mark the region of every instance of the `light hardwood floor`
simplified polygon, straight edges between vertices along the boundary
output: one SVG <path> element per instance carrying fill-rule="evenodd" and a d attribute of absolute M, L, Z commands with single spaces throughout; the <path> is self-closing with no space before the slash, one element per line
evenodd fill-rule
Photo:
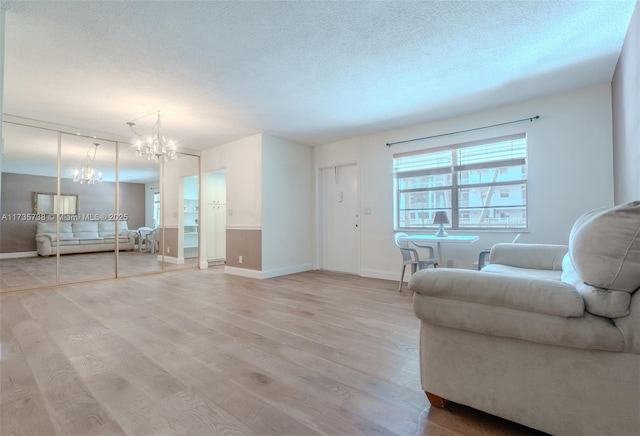
<path fill-rule="evenodd" d="M 221 267 L 204 270 L 186 270 L 154 275 L 0 294 L 0 388 L 0 434 L 56 435 L 319 435 L 447 435 L 474 434 L 497 435 L 536 434 L 533 430 L 454 404 L 447 410 L 432 408 L 420 388 L 417 344 L 419 323 L 412 313 L 410 292 L 398 293 L 394 282 L 319 272 L 310 272 L 260 281 L 224 274 Z"/>
<path fill-rule="evenodd" d="M 54 286 L 56 282 L 57 261 L 56 256 L 34 256 L 32 257 L 0 259 L 0 291 L 27 289 L 46 286 Z M 65 284 L 116 277 L 115 252 L 97 252 L 93 253 L 65 254 L 59 257 L 59 283 Z M 134 251 L 120 251 L 118 257 L 118 277 L 123 277 L 146 274 L 185 268 L 194 268 L 197 264 L 197 258 L 186 258 L 184 264 L 175 264 L 158 261 L 158 254 L 154 253 Z"/>

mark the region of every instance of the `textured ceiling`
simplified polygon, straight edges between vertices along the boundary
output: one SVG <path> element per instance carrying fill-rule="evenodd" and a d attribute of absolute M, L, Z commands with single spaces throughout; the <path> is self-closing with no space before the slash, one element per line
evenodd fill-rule
<path fill-rule="evenodd" d="M 260 1 L 202 2 L 174 1 L 72 1 L 3 1 L 6 14 L 4 113 L 127 136 L 131 136 L 126 121 L 136 121 L 138 131 L 150 130 L 157 110 L 163 111 L 163 132 L 190 149 L 204 149 L 262 131 L 310 145 L 481 110 L 611 80 L 636 1 L 551 1 Z"/>

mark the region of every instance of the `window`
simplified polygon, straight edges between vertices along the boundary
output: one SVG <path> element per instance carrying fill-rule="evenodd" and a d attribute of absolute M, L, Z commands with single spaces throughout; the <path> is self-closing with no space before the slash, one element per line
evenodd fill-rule
<path fill-rule="evenodd" d="M 396 228 L 403 229 L 436 227 L 432 224 L 436 211 L 445 210 L 450 219 L 452 229 L 527 229 L 527 192 L 526 137 L 524 133 L 509 136 L 394 155 L 394 169 Z"/>

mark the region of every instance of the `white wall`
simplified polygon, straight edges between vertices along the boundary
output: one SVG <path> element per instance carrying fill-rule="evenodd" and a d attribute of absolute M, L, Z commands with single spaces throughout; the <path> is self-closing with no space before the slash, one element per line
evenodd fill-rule
<path fill-rule="evenodd" d="M 360 170 L 361 240 L 361 275 L 396 280 L 399 274 L 400 256 L 393 242 L 393 199 L 392 156 L 396 153 L 522 132 L 527 132 L 529 173 L 528 192 L 529 214 L 529 230 L 521 236 L 520 242 L 553 243 L 565 244 L 573 221 L 583 213 L 594 208 L 613 205 L 613 182 L 611 100 L 610 84 L 595 87 L 450 119 L 355 138 L 316 147 L 314 151 L 315 168 L 322 168 L 349 162 L 357 162 Z M 445 256 L 455 260 L 454 266 L 470 268 L 477 259 L 478 252 L 496 242 L 510 241 L 516 232 L 475 232 L 481 236 L 478 243 L 467 245 L 448 245 L 445 249 Z M 475 128 L 530 117 L 541 115 L 539 120 L 387 147 L 386 143 Z M 371 215 L 361 214 L 364 208 L 371 208 Z M 473 232 L 458 231 L 454 234 L 473 234 Z"/>
<path fill-rule="evenodd" d="M 202 174 L 224 168 L 226 172 L 227 206 L 227 228 L 261 228 L 262 224 L 262 134 L 257 134 L 239 140 L 203 151 L 201 155 Z"/>
<path fill-rule="evenodd" d="M 615 197 L 615 203 L 620 204 L 640 199 L 640 1 L 634 11 L 612 82 L 613 96 L 613 134 L 614 156 Z"/>
<path fill-rule="evenodd" d="M 262 270 L 259 277 L 267 277 L 312 269 L 314 260 L 313 251 L 314 238 L 313 229 L 314 195 L 313 152 L 309 147 L 269 135 L 259 134 L 203 151 L 201 157 L 202 174 L 222 169 L 226 172 L 227 229 L 262 229 Z"/>
<path fill-rule="evenodd" d="M 263 178 L 262 191 L 263 205 L 262 238 L 262 263 L 263 277 L 282 274 L 313 269 L 313 222 L 314 200 L 313 153 L 310 147 L 268 135 L 263 135 L 262 157 L 263 161 Z"/>

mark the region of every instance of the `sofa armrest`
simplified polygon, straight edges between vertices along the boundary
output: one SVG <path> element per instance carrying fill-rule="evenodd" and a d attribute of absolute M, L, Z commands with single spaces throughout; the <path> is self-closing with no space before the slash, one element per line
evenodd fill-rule
<path fill-rule="evenodd" d="M 462 301 L 535 313 L 565 317 L 580 317 L 584 315 L 584 301 L 581 295 L 573 286 L 559 281 L 474 271 L 458 269 L 433 269 L 419 271 L 411 276 L 409 288 L 418 294 L 438 298 Z"/>
<path fill-rule="evenodd" d="M 36 238 L 35 238 L 38 243 L 46 243 L 51 244 L 54 239 L 53 237 L 48 234 L 39 234 L 41 235 L 36 235 Z"/>
<path fill-rule="evenodd" d="M 522 268 L 555 270 L 562 271 L 562 260 L 568 251 L 568 247 L 564 245 L 542 244 L 524 244 L 500 243 L 494 245 L 491 249 L 490 258 L 492 264 L 499 264 Z"/>
<path fill-rule="evenodd" d="M 129 238 L 135 238 L 139 236 L 139 235 L 138 231 L 134 230 L 129 230 L 125 232 L 125 235 Z"/>

